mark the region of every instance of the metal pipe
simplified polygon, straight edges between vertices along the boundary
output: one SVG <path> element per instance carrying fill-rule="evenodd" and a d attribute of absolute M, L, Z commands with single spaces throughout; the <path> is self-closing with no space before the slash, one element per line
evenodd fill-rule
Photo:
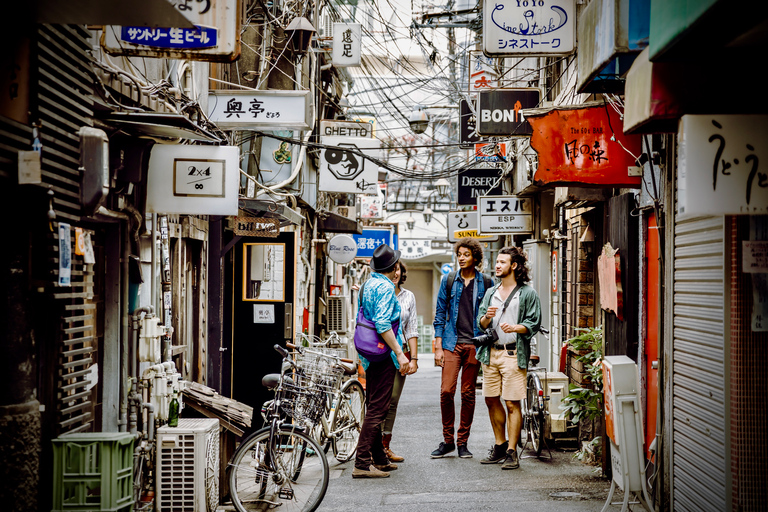
<path fill-rule="evenodd" d="M 122 268 L 121 301 L 120 311 L 121 319 L 121 342 L 120 385 L 121 389 L 120 402 L 120 410 L 119 431 L 126 432 L 128 424 L 128 392 L 129 336 L 128 306 L 129 302 L 129 264 L 130 248 L 129 227 L 127 222 L 120 226 L 124 226 L 122 258 L 121 264 Z"/>

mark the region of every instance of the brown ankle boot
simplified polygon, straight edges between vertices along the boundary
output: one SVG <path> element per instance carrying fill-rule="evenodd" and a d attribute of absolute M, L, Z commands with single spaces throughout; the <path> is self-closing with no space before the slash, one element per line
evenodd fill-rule
<path fill-rule="evenodd" d="M 392 462 L 403 462 L 404 458 L 393 453 L 390 448 L 390 443 L 392 436 L 391 434 L 384 434 L 382 437 L 382 441 L 385 453 L 388 459 Z"/>

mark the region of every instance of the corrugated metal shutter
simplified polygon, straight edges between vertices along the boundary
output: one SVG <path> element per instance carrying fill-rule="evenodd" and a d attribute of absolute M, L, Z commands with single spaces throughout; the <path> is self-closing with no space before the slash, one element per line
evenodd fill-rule
<path fill-rule="evenodd" d="M 673 377 L 672 491 L 673 511 L 726 510 L 725 405 L 724 354 L 724 217 L 707 217 L 682 220 L 676 220 L 674 240 L 674 302 Z"/>

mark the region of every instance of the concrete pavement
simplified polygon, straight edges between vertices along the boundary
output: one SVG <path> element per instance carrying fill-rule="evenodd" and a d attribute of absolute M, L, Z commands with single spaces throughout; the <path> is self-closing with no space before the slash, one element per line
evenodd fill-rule
<path fill-rule="evenodd" d="M 398 511 L 443 512 L 475 510 L 502 511 L 524 507 L 526 511 L 601 511 L 611 483 L 592 467 L 573 459 L 574 451 L 552 450 L 552 459 L 523 458 L 519 469 L 502 471 L 500 465 L 481 465 L 480 461 L 494 442 L 485 404 L 479 388 L 473 425 L 468 447 L 475 456 L 471 459 L 459 459 L 455 451 L 443 459 L 431 459 L 430 454 L 442 440 L 439 401 L 440 369 L 434 366 L 432 354 L 421 354 L 419 372 L 407 378 L 393 433 L 392 450 L 407 459 L 387 479 L 352 479 L 353 461 L 340 465 L 329 452 L 331 480 L 325 499 L 318 510 L 322 512 L 343 511 Z M 623 499 L 623 493 L 617 490 L 613 502 Z M 622 506 L 612 505 L 607 510 L 618 511 Z M 644 510 L 639 504 L 629 510 Z"/>

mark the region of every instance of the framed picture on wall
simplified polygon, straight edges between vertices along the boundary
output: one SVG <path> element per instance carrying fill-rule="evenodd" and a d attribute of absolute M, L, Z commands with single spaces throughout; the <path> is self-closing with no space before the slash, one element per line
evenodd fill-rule
<path fill-rule="evenodd" d="M 243 248 L 243 268 L 242 301 L 284 302 L 285 298 L 285 243 L 244 243 Z"/>

